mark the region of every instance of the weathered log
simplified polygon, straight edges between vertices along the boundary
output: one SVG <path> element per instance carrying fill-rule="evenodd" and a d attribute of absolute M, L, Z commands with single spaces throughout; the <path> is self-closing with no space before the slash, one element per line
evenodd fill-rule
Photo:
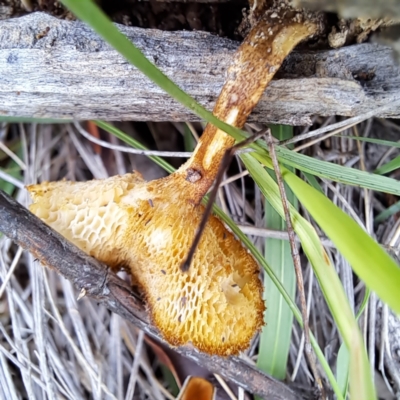
<path fill-rule="evenodd" d="M 89 256 L 47 225 L 7 194 L 0 190 L 0 231 L 32 254 L 45 265 L 61 274 L 71 282 L 83 294 L 94 299 L 99 303 L 131 322 L 154 338 L 163 341 L 159 333 L 150 322 L 149 317 L 144 305 L 135 295 L 128 284 L 111 271 L 106 265 Z M 228 379 L 248 391 L 269 399 L 284 400 L 293 400 L 302 398 L 300 394 L 293 392 L 287 385 L 274 379 L 237 357 L 222 357 L 212 356 L 202 353 L 190 346 L 182 346 L 174 349 L 180 354 L 191 359 L 199 365 Z"/>
<path fill-rule="evenodd" d="M 332 12 L 338 12 L 343 18 L 351 18 L 364 17 L 368 16 L 374 18 L 387 17 L 396 18 L 400 17 L 400 0 L 387 0 L 383 1 L 369 0 L 343 0 L 339 1 L 335 0 L 295 0 L 294 3 L 296 6 L 300 6 L 312 9 L 322 10 Z"/>
<path fill-rule="evenodd" d="M 175 120 L 196 121 L 197 117 L 173 100 L 103 41 L 91 29 L 81 22 L 59 20 L 43 13 L 35 13 L 16 19 L 0 21 L 0 115 L 9 116 L 118 120 L 148 120 L 152 121 Z M 250 121 L 282 123 L 296 125 L 309 124 L 311 115 L 327 116 L 332 115 L 355 116 L 400 98 L 400 69 L 392 60 L 390 48 L 375 44 L 362 44 L 334 50 L 294 52 L 288 58 L 251 116 Z M 121 30 L 159 67 L 181 87 L 207 108 L 211 110 L 223 84 L 225 75 L 233 54 L 240 43 L 201 32 L 169 32 L 120 26 Z M 398 106 L 392 112 L 379 115 L 383 117 L 400 117 L 400 110 Z"/>

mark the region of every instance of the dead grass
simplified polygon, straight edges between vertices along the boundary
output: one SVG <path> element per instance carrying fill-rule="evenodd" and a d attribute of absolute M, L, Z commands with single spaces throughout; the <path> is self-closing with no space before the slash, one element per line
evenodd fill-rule
<path fill-rule="evenodd" d="M 162 348 L 157 350 L 138 329 L 87 298 L 77 301 L 78 293 L 69 283 L 54 273 L 41 267 L 30 254 L 23 252 L 3 236 L 0 245 L 0 398 L 65 399 L 172 399 L 170 379 L 161 365 L 159 350 L 175 367 L 181 380 L 187 374 L 211 377 L 206 371 Z M 3 171 L 0 178 L 15 184 L 14 196 L 24 205 L 28 205 L 29 199 L 23 186 L 45 180 L 84 180 L 129 172 L 134 169 L 142 173 L 147 180 L 163 176 L 164 172 L 145 156 L 130 154 L 117 149 L 99 147 L 80 135 L 73 125 L 30 125 L 1 125 L 0 134 L 2 142 L 15 153 L 5 155 L 1 162 L 5 165 L 13 158 L 23 169 L 23 183 L 12 175 L 12 171 Z M 391 399 L 400 387 L 399 331 L 400 323 L 379 300 L 372 295 L 367 313 L 362 314 L 360 320 L 377 380 L 384 382 L 380 387 L 380 398 Z M 398 246 L 400 223 L 395 217 L 377 226 L 373 224 L 373 216 L 388 207 L 395 199 L 363 189 L 322 181 L 321 185 L 330 198 L 361 224 L 367 231 L 381 242 L 394 248 Z M 262 251 L 264 238 L 277 233 L 264 229 L 263 210 L 263 199 L 255 184 L 246 175 L 238 158 L 229 172 L 238 179 L 221 187 L 218 198 L 219 205 L 241 226 L 252 233 L 252 239 Z M 315 157 L 345 165 L 373 171 L 383 159 L 394 156 L 385 152 L 385 148 L 343 138 L 332 137 L 301 150 Z M 330 365 L 334 368 L 340 343 L 338 333 L 310 267 L 304 260 L 304 273 L 311 327 Z M 119 127 L 152 148 L 165 151 L 183 151 L 184 124 L 178 123 L 149 124 L 137 123 L 121 123 Z M 288 370 L 288 381 L 293 381 L 299 387 L 308 388 L 312 383 L 311 374 L 303 356 L 304 338 L 296 322 L 293 331 Z M 353 274 L 349 264 L 326 240 L 328 254 L 332 259 L 342 280 L 352 308 L 356 312 L 364 295 L 364 287 Z M 400 129 L 390 121 L 369 120 L 346 133 L 396 140 Z M 105 133 L 101 133 L 101 139 L 113 145 L 124 145 Z M 256 340 L 247 356 L 256 361 Z M 235 398 L 249 398 L 231 385 Z M 316 125 L 336 122 L 333 117 L 328 121 L 316 117 Z M 171 162 L 177 167 L 182 160 L 172 154 Z M 217 395 L 221 398 L 230 398 L 221 387 Z M 198 135 L 202 130 L 199 123 L 194 128 Z"/>

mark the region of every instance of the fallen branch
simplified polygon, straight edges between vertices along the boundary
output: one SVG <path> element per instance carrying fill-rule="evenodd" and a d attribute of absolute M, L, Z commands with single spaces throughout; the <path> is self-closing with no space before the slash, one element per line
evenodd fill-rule
<path fill-rule="evenodd" d="M 57 118 L 121 120 L 177 120 L 196 121 L 197 117 L 170 98 L 100 39 L 92 30 L 80 22 L 60 20 L 42 13 L 34 13 L 20 18 L 0 21 L 0 115 Z M 390 48 L 374 44 L 362 44 L 329 51 L 292 53 L 267 89 L 258 105 L 250 117 L 249 121 L 282 123 L 295 125 L 310 124 L 312 115 L 328 116 L 333 115 L 353 116 L 359 115 L 400 98 L 400 69 L 392 60 Z M 121 30 L 158 66 L 185 90 L 208 109 L 212 109 L 223 84 L 226 72 L 239 43 L 202 32 L 169 32 L 120 26 Z M 379 117 L 400 117 L 400 106 L 389 113 L 384 113 Z"/>
<path fill-rule="evenodd" d="M 113 312 L 123 317 L 154 338 L 165 343 L 153 326 L 149 322 L 148 315 L 142 302 L 135 296 L 129 284 L 118 277 L 105 265 L 89 256 L 52 229 L 5 193 L 0 190 L 0 231 L 23 248 L 29 251 L 43 264 L 56 271 L 70 281 L 83 294 L 87 295 Z M 301 398 L 299 394 L 292 391 L 289 387 L 265 374 L 237 357 L 224 357 L 210 356 L 199 352 L 188 346 L 183 346 L 174 349 L 180 354 L 191 359 L 201 366 L 228 379 L 252 393 L 271 399 L 293 400 Z"/>

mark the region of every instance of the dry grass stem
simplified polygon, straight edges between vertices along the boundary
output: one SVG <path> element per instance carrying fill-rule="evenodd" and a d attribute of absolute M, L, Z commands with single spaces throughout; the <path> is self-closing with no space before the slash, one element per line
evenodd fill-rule
<path fill-rule="evenodd" d="M 295 235 L 292 224 L 289 206 L 279 165 L 274 146 L 275 146 L 273 138 L 270 130 L 267 131 L 267 136 L 270 153 L 277 181 L 282 202 L 289 239 L 292 256 L 296 275 L 296 279 L 300 301 L 303 325 L 305 348 L 305 352 L 313 374 L 321 398 L 326 399 L 325 391 L 316 363 L 316 357 L 311 345 L 310 336 L 309 319 L 307 309 L 307 305 L 305 297 L 304 283 L 303 276 L 298 248 L 295 242 Z"/>
<path fill-rule="evenodd" d="M 35 333 L 31 293 L 40 289 L 30 278 L 34 270 L 41 267 L 35 262 L 32 266 L 25 252 L 18 260 L 19 250 L 6 237 L 1 240 L 0 265 L 0 274 L 4 292 L 0 300 L 0 361 L 3 374 L 0 396 L 21 393 L 21 388 L 32 398 L 42 399 L 48 387 L 43 377 L 36 354 L 44 351 L 55 393 L 66 398 L 84 398 L 84 392 L 94 390 L 94 398 L 101 398 L 109 384 L 110 391 L 115 398 L 122 391 L 126 395 L 133 367 L 137 365 L 138 373 L 134 387 L 135 394 L 146 394 L 152 398 L 171 398 L 157 386 L 156 381 L 166 386 L 166 381 L 160 376 L 159 364 L 149 361 L 149 347 L 144 342 L 139 356 L 140 332 L 124 325 L 114 325 L 112 342 L 110 313 L 105 307 L 92 301 L 87 295 L 78 302 L 72 303 L 68 298 L 76 299 L 81 292 L 66 288 L 61 277 L 51 271 L 46 272 L 43 277 L 45 284 L 45 346 L 39 347 L 35 344 L 39 337 Z M 20 125 L 8 130 L 22 138 L 22 161 L 27 167 L 24 175 L 26 184 L 33 183 L 35 179 L 55 180 L 67 177 L 81 180 L 90 178 L 93 165 L 103 165 L 107 173 L 125 173 L 132 169 L 132 155 L 105 148 L 100 160 L 93 147 L 86 145 L 76 148 L 76 143 L 63 126 L 38 126 Z M 304 285 L 308 289 L 307 302 L 310 324 L 330 364 L 334 365 L 340 342 L 338 334 L 321 293 L 310 270 L 304 269 Z M 228 211 L 238 220 L 244 216 L 246 226 L 242 227 L 250 235 L 276 235 L 280 238 L 284 233 L 271 233 L 261 228 L 256 219 L 256 209 L 263 210 L 262 198 L 258 197 L 258 204 L 249 195 L 248 190 L 234 182 L 227 185 L 221 193 Z M 400 381 L 391 343 L 395 340 L 390 333 L 394 319 L 385 307 L 378 302 L 376 317 L 376 338 L 380 373 L 384 373 L 384 379 L 391 388 L 397 390 Z M 363 190 L 338 184 L 333 186 L 322 180 L 322 188 L 336 204 L 358 219 L 360 224 L 367 226 L 364 216 L 366 212 Z M 331 137 L 328 144 L 321 142 L 306 150 L 326 161 L 335 153 L 335 161 L 342 164 L 357 163 L 359 151 L 354 141 L 344 138 Z M 351 268 L 330 243 L 324 243 L 328 254 L 338 270 L 349 300 L 357 311 L 363 296 L 364 290 L 352 273 Z M 289 359 L 288 370 L 296 383 L 306 386 L 310 384 L 311 375 L 303 358 L 298 356 L 302 346 L 301 330 L 296 322 Z M 375 232 L 379 240 L 393 248 L 397 248 L 400 235 L 400 223 L 389 224 L 384 223 L 379 233 Z M 371 123 L 364 123 L 358 126 L 360 136 L 385 132 L 395 138 L 399 131 L 388 123 L 384 125 L 376 120 Z M 363 161 L 367 171 L 374 170 L 385 150 L 369 144 L 365 146 Z M 110 364 L 109 354 L 113 350 L 108 343 L 116 343 L 117 330 L 121 336 L 119 356 Z M 15 190 L 15 197 L 26 205 L 26 193 L 19 183 Z M 124 378 L 123 386 L 109 382 L 122 373 L 116 371 L 122 371 Z M 72 309 L 78 311 L 82 322 L 76 320 L 77 311 L 68 311 L 65 304 L 75 304 Z M 375 208 L 375 194 L 371 192 L 370 205 Z M 218 366 L 220 371 L 238 367 L 234 366 Z M 144 171 L 150 169 L 142 157 Z M 78 340 L 78 334 L 88 337 L 84 341 Z M 91 351 L 87 352 L 85 343 L 89 342 Z M 257 245 L 262 251 L 263 243 L 258 240 Z M 258 345 L 256 340 L 252 345 L 253 350 Z M 242 195 L 246 189 L 245 204 Z M 367 323 L 366 330 L 371 329 Z M 127 329 L 131 330 L 127 337 Z"/>
<path fill-rule="evenodd" d="M 74 122 L 74 126 L 80 134 L 90 141 L 103 147 L 113 150 L 117 150 L 123 152 L 134 154 L 150 156 L 169 157 L 177 157 L 188 158 L 192 156 L 192 152 L 171 152 L 167 151 L 147 150 L 135 149 L 131 147 L 115 145 L 111 144 L 108 142 L 98 139 L 82 128 L 81 124 L 78 122 Z"/>
<path fill-rule="evenodd" d="M 400 99 L 391 103 L 380 107 L 379 107 L 366 113 L 362 115 L 350 118 L 315 130 L 304 134 L 295 136 L 292 138 L 281 142 L 280 145 L 286 145 L 299 142 L 298 141 L 305 140 L 315 136 L 341 128 L 348 128 L 367 120 L 373 117 L 383 111 L 389 111 L 394 108 L 400 104 Z"/>

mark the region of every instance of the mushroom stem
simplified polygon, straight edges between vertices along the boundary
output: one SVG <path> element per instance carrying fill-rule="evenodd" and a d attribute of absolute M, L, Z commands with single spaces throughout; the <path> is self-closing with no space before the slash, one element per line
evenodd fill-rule
<path fill-rule="evenodd" d="M 236 53 L 232 64 L 228 71 L 226 82 L 217 101 L 213 111 L 214 115 L 223 121 L 235 127 L 243 128 L 248 116 L 256 105 L 269 82 L 277 71 L 285 58 L 297 44 L 317 31 L 318 27 L 316 22 L 305 19 L 303 13 L 287 9 L 268 13 L 254 26 L 241 45 Z M 235 143 L 235 139 L 213 125 L 208 123 L 192 156 L 177 172 L 196 187 L 191 189 L 192 194 L 191 199 L 194 203 L 198 203 L 209 189 L 215 178 L 224 153 Z M 190 179 L 194 174 L 198 179 Z"/>

